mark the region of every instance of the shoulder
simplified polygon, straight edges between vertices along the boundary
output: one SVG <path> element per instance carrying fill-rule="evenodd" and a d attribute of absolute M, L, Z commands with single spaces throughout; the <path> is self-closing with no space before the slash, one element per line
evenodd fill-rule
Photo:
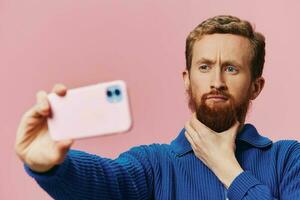
<path fill-rule="evenodd" d="M 279 152 L 285 153 L 285 154 L 298 153 L 296 152 L 300 153 L 299 150 L 300 152 L 300 143 L 296 140 L 280 140 L 275 142 L 274 142 L 272 146 L 272 148 L 276 149 Z"/>
<path fill-rule="evenodd" d="M 144 162 L 149 162 L 153 163 L 160 162 L 166 158 L 172 157 L 173 153 L 172 149 L 169 144 L 164 144 L 154 143 L 152 144 L 135 146 L 131 148 L 127 151 L 121 154 L 120 154 L 119 158 L 122 157 L 134 157 L 134 158 Z"/>
<path fill-rule="evenodd" d="M 160 154 L 166 154 L 170 153 L 171 149 L 169 144 L 165 144 L 153 143 L 154 144 L 143 145 L 135 146 L 131 148 L 127 151 L 121 154 L 121 155 L 126 154 L 142 154 L 150 156 L 151 155 L 156 155 L 156 156 Z"/>
<path fill-rule="evenodd" d="M 275 154 L 278 159 L 286 159 L 291 156 L 300 156 L 300 143 L 296 140 L 279 140 L 275 142 L 274 141 L 272 145 L 271 144 L 271 148 L 269 150 L 273 153 L 271 154 Z"/>
<path fill-rule="evenodd" d="M 273 143 L 272 150 L 273 148 L 276 154 L 276 159 L 279 164 L 280 162 L 282 166 L 286 168 L 290 168 L 292 166 L 296 165 L 300 166 L 300 144 L 298 141 L 294 140 L 280 140 Z"/>

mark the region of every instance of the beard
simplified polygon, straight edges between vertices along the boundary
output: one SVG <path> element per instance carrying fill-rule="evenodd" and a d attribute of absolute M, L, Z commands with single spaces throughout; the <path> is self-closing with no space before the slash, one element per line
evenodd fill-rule
<path fill-rule="evenodd" d="M 250 87 L 247 92 L 245 97 L 242 101 L 238 102 L 228 93 L 223 90 L 214 90 L 209 93 L 202 95 L 200 103 L 197 104 L 197 97 L 193 94 L 191 86 L 187 92 L 189 99 L 189 107 L 192 112 L 196 112 L 197 119 L 212 130 L 219 133 L 227 130 L 230 128 L 238 121 L 242 124 L 244 123 L 249 106 L 251 102 L 250 95 Z M 210 95 L 222 95 L 226 97 L 228 102 L 212 102 L 209 106 L 207 103 L 207 97 Z"/>

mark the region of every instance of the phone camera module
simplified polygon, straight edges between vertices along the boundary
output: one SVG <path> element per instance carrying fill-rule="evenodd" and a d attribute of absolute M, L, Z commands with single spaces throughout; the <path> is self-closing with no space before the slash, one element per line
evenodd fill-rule
<path fill-rule="evenodd" d="M 121 87 L 117 85 L 113 85 L 113 86 L 108 87 L 106 91 L 106 97 L 107 101 L 109 101 L 111 103 L 117 103 L 122 101 L 123 96 L 121 91 Z"/>
<path fill-rule="evenodd" d="M 119 96 L 121 92 L 120 91 L 119 89 L 115 89 L 115 91 L 114 91 L 117 96 Z"/>

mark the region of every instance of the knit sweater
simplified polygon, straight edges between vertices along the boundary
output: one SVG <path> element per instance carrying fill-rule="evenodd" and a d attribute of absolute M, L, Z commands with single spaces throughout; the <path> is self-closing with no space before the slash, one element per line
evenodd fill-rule
<path fill-rule="evenodd" d="M 44 173 L 36 173 L 25 165 L 25 169 L 49 195 L 55 199 L 68 200 L 90 199 L 99 200 L 142 200 L 146 199 L 157 200 L 220 200 L 224 199 L 237 200 L 269 200 L 273 199 L 288 200 L 300 200 L 300 142 L 289 140 L 283 140 L 274 143 L 269 139 L 260 135 L 252 124 L 246 124 L 241 132 L 236 137 L 236 157 L 244 172 L 237 176 L 227 190 L 210 169 L 196 157 L 184 133 L 185 129 L 181 130 L 177 138 L 169 144 L 155 144 L 138 146 L 132 148 L 115 159 L 109 159 L 75 150 L 70 150 L 63 163 Z"/>

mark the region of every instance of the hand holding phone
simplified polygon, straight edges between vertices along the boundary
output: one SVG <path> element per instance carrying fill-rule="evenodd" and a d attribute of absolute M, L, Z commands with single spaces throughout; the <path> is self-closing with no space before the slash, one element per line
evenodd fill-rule
<path fill-rule="evenodd" d="M 54 141 L 50 136 L 48 129 L 47 122 L 47 118 L 51 115 L 51 111 L 49 102 L 47 98 L 47 92 L 41 89 L 36 95 L 36 104 L 24 113 L 22 117 L 17 130 L 17 134 L 15 144 L 15 149 L 16 153 L 22 162 L 23 161 L 31 170 L 38 172 L 45 172 L 49 170 L 56 165 L 58 165 L 63 162 L 66 155 L 68 151 L 73 143 L 73 140 L 68 140 Z M 65 96 L 67 92 L 67 88 L 61 84 L 56 84 L 53 88 L 52 92 L 61 97 Z"/>
<path fill-rule="evenodd" d="M 51 94 L 47 95 L 47 92 L 42 90 L 37 93 L 36 97 L 37 101 L 35 105 L 23 114 L 17 130 L 17 134 L 15 144 L 15 151 L 18 156 L 28 167 L 37 172 L 44 172 L 63 162 L 66 155 L 73 143 L 73 139 L 114 133 L 128 131 L 132 124 L 126 87 L 124 81 L 116 81 L 105 83 L 69 90 L 62 84 L 56 84 L 53 89 Z"/>

